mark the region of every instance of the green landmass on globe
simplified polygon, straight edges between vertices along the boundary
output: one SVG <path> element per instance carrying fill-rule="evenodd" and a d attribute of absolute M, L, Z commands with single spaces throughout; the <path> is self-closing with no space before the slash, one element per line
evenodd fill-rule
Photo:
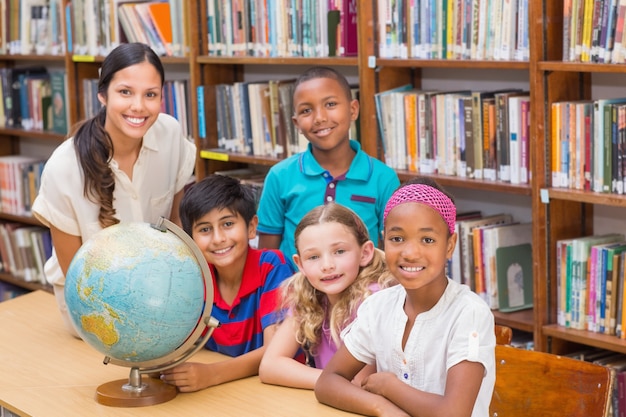
<path fill-rule="evenodd" d="M 155 229 L 146 223 L 123 223 L 103 229 L 83 244 L 71 262 L 66 278 L 65 289 L 65 298 L 73 323 L 82 339 L 100 352 L 111 358 L 132 363 L 151 361 L 168 355 L 184 343 L 198 326 L 204 312 L 206 297 L 202 270 L 190 247 L 174 234 Z"/>

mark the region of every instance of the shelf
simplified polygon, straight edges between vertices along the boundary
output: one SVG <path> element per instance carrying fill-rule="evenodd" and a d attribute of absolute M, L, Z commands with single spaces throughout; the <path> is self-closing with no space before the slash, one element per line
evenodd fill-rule
<path fill-rule="evenodd" d="M 231 65 L 235 64 L 246 65 L 253 65 L 257 64 L 262 65 L 308 65 L 345 66 L 358 66 L 358 57 L 314 57 L 310 58 L 298 57 L 256 57 L 244 56 L 238 57 L 198 56 L 195 61 L 200 64 L 216 64 Z"/>
<path fill-rule="evenodd" d="M 430 60 L 418 59 L 386 59 L 378 58 L 375 65 L 382 67 L 419 67 L 424 68 L 428 67 L 441 68 L 454 68 L 477 69 L 514 69 L 529 70 L 529 61 L 502 61 L 484 60 L 480 61 L 474 60 L 448 60 L 434 59 Z"/>
<path fill-rule="evenodd" d="M 52 62 L 56 61 L 62 64 L 65 60 L 65 55 L 31 55 L 9 54 L 0 54 L 0 61 L 4 62 L 25 61 L 43 61 Z"/>
<path fill-rule="evenodd" d="M 531 333 L 534 331 L 534 309 L 527 309 L 509 313 L 504 313 L 497 310 L 492 310 L 496 324 L 503 325 L 519 330 Z"/>
<path fill-rule="evenodd" d="M 548 195 L 550 199 L 573 201 L 584 203 L 596 204 L 621 207 L 626 207 L 626 195 L 603 193 L 557 188 L 548 188 Z"/>
<path fill-rule="evenodd" d="M 544 61 L 538 62 L 537 66 L 539 70 L 548 71 L 571 72 L 605 73 L 626 73 L 626 65 L 622 64 L 612 64 L 590 63 L 567 62 L 559 61 Z"/>
<path fill-rule="evenodd" d="M 49 131 L 35 130 L 31 130 L 16 128 L 0 128 L 0 135 L 5 136 L 9 136 L 22 137 L 42 139 L 46 140 L 63 141 L 66 137 L 65 135 L 55 132 Z"/>
<path fill-rule="evenodd" d="M 614 351 L 622 353 L 626 353 L 626 340 L 613 336 L 607 335 L 581 330 L 570 329 L 553 324 L 542 327 L 543 335 L 576 343 Z"/>
<path fill-rule="evenodd" d="M 426 176 L 433 178 L 440 184 L 444 186 L 449 186 L 469 189 L 473 189 L 504 193 L 508 194 L 531 195 L 531 188 L 529 184 L 523 184 L 517 185 L 503 182 L 483 180 L 478 180 L 459 177 L 435 174 L 429 174 Z M 405 181 L 420 174 L 416 172 L 396 170 L 401 181 Z"/>
<path fill-rule="evenodd" d="M 84 55 L 72 55 L 72 62 L 91 63 L 102 63 L 105 58 L 104 56 Z M 189 57 L 169 56 L 160 56 L 159 58 L 163 64 L 189 64 Z"/>
<path fill-rule="evenodd" d="M 15 277 L 11 274 L 0 272 L 0 281 L 17 286 L 18 287 L 33 291 L 39 290 L 43 290 L 52 293 L 52 286 L 48 284 L 45 285 L 40 283 L 32 282 L 27 282 L 19 278 Z"/>
<path fill-rule="evenodd" d="M 0 220 L 7 221 L 22 223 L 31 225 L 44 227 L 41 222 L 40 222 L 35 218 L 31 216 L 23 216 L 15 215 L 7 213 L 0 212 Z"/>
<path fill-rule="evenodd" d="M 243 154 L 231 153 L 218 149 L 205 149 L 200 151 L 200 157 L 204 159 L 225 162 L 232 162 L 245 163 L 249 164 L 270 166 L 274 165 L 282 160 L 281 158 L 265 157 Z"/>

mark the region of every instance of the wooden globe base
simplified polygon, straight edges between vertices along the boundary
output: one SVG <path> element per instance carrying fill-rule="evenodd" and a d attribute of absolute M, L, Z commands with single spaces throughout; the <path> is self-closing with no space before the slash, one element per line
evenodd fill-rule
<path fill-rule="evenodd" d="M 124 389 L 123 387 L 128 384 L 128 379 L 115 380 L 101 385 L 97 388 L 96 395 L 96 399 L 98 403 L 108 406 L 119 407 L 135 407 L 155 405 L 169 401 L 177 396 L 177 389 L 175 386 L 165 383 L 158 379 L 152 378 L 148 378 L 143 381 L 144 387 L 140 392 Z"/>

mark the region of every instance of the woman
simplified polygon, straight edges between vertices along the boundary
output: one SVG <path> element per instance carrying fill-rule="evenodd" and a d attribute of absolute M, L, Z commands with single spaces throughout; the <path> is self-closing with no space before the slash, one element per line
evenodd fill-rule
<path fill-rule="evenodd" d="M 98 86 L 98 99 L 103 106 L 97 115 L 83 122 L 71 137 L 56 149 L 46 164 L 42 177 L 39 193 L 33 205 L 33 215 L 50 228 L 54 250 L 45 267 L 46 279 L 52 284 L 61 311 L 67 326 L 75 334 L 64 300 L 64 281 L 70 262 L 82 243 L 103 228 L 122 222 L 155 222 L 162 216 L 180 225 L 178 210 L 184 187 L 191 177 L 195 159 L 195 146 L 183 136 L 179 123 L 169 115 L 160 113 L 164 78 L 164 70 L 159 58 L 147 45 L 137 43 L 121 44 L 109 54 L 102 64 Z"/>

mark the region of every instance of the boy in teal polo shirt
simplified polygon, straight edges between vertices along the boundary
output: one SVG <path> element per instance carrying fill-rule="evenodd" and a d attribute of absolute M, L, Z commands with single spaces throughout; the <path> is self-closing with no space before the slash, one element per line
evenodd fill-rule
<path fill-rule="evenodd" d="M 381 161 L 366 154 L 357 142 L 349 139 L 350 124 L 358 117 L 359 103 L 351 97 L 350 87 L 345 77 L 333 69 L 325 67 L 314 67 L 303 73 L 296 81 L 293 95 L 294 115 L 292 119 L 296 126 L 309 141 L 306 151 L 285 159 L 271 168 L 265 180 L 258 210 L 259 223 L 258 228 L 260 248 L 279 248 L 289 259 L 295 254 L 294 231 L 301 218 L 310 210 L 318 205 L 333 201 L 348 207 L 357 213 L 368 227 L 370 239 L 377 243 L 381 240 L 382 220 L 385 204 L 399 185 L 398 175 Z"/>

